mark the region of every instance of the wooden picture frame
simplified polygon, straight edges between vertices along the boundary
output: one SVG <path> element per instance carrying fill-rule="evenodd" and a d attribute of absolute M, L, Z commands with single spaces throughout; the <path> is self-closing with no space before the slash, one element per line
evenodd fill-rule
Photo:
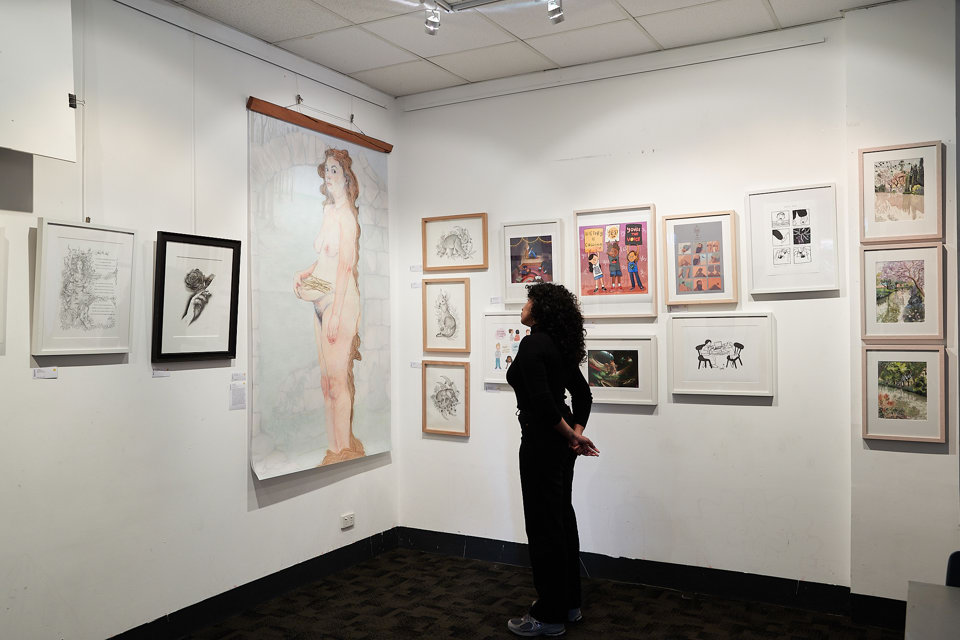
<path fill-rule="evenodd" d="M 469 372 L 470 366 L 468 362 L 425 360 L 421 362 L 422 378 L 422 433 L 470 437 L 470 425 Z"/>
<path fill-rule="evenodd" d="M 501 235 L 503 278 L 503 303 L 508 304 L 524 304 L 527 299 L 527 286 L 539 281 L 544 281 L 564 284 L 565 265 L 563 247 L 563 222 L 559 219 L 526 222 L 505 223 L 501 229 Z"/>
<path fill-rule="evenodd" d="M 236 358 L 239 292 L 241 241 L 160 231 L 157 234 L 156 261 L 154 279 L 154 303 L 151 362 L 159 362 L 228 359 Z"/>
<path fill-rule="evenodd" d="M 422 252 L 422 271 L 427 272 L 482 270 L 488 269 L 488 222 L 486 212 L 456 215 L 421 218 Z"/>
<path fill-rule="evenodd" d="M 578 276 L 571 283 L 578 298 L 585 318 L 642 317 L 657 317 L 657 288 L 656 213 L 654 204 L 639 205 L 575 211 L 574 239 L 571 257 Z"/>
<path fill-rule="evenodd" d="M 868 439 L 942 443 L 946 441 L 946 365 L 945 348 L 941 345 L 865 345 L 862 350 L 862 438 Z"/>
<path fill-rule="evenodd" d="M 883 242 L 939 241 L 943 239 L 943 201 L 944 195 L 943 164 L 944 144 L 938 141 L 885 146 L 860 149 L 858 154 L 860 242 L 864 244 Z"/>
<path fill-rule="evenodd" d="M 531 329 L 521 324 L 519 311 L 495 311 L 485 313 L 483 319 L 482 354 L 481 354 L 483 382 L 493 384 L 507 384 L 506 377 L 507 370 L 518 352 L 520 343 Z"/>
<path fill-rule="evenodd" d="M 666 215 L 662 217 L 661 251 L 664 261 L 664 293 L 667 306 L 681 305 L 734 303 L 738 301 L 736 213 L 731 210 L 715 212 Z"/>
<path fill-rule="evenodd" d="M 866 245 L 861 248 L 860 265 L 861 294 L 860 317 L 861 337 L 863 341 L 900 342 L 909 341 L 944 340 L 944 249 L 942 243 L 929 243 L 878 245 Z"/>
<path fill-rule="evenodd" d="M 581 370 L 590 387 L 594 404 L 614 404 L 657 405 L 659 401 L 658 394 L 658 358 L 657 337 L 651 336 L 603 335 L 589 330 L 585 340 L 587 359 L 581 366 Z"/>
<path fill-rule="evenodd" d="M 471 348 L 470 333 L 470 278 L 441 278 L 439 279 L 423 279 L 422 284 L 422 310 L 423 352 L 469 353 Z"/>

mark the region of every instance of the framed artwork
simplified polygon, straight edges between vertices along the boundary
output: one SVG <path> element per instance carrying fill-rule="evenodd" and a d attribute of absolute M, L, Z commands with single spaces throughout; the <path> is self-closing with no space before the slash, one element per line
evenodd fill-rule
<path fill-rule="evenodd" d="M 870 148 L 859 150 L 860 206 L 860 238 L 862 243 L 900 241 L 941 240 L 943 211 L 943 143 L 938 141 Z"/>
<path fill-rule="evenodd" d="M 520 342 L 523 338 L 530 333 L 530 328 L 523 325 L 520 321 L 520 316 L 518 312 L 506 311 L 504 312 L 488 312 L 484 314 L 483 327 L 483 352 L 482 356 L 483 382 L 488 383 L 506 384 L 506 373 L 518 353 Z"/>
<path fill-rule="evenodd" d="M 674 394 L 691 394 L 757 396 L 773 396 L 775 392 L 775 340 L 772 313 L 724 313 L 720 314 L 689 314 L 672 316 L 670 324 L 672 371 L 670 392 Z"/>
<path fill-rule="evenodd" d="M 558 220 L 504 224 L 502 228 L 504 283 L 503 303 L 525 303 L 527 296 L 527 286 L 538 281 L 563 283 L 562 221 Z"/>
<path fill-rule="evenodd" d="M 40 218 L 38 224 L 32 344 L 31 353 L 36 356 L 59 355 L 128 353 L 132 348 L 133 260 L 137 234 L 132 230 Z"/>
<path fill-rule="evenodd" d="M 863 348 L 862 357 L 863 374 L 862 379 L 862 437 L 866 439 L 898 440 L 928 442 L 945 442 L 945 425 L 946 397 L 944 385 L 945 377 L 945 350 L 943 346 L 880 346 L 868 345 Z"/>
<path fill-rule="evenodd" d="M 608 404 L 658 405 L 657 377 L 657 341 L 655 336 L 595 336 L 588 333 L 586 340 L 587 360 L 581 365 L 581 369 L 590 387 L 594 403 Z"/>
<path fill-rule="evenodd" d="M 576 253 L 574 260 L 578 270 L 576 291 L 585 317 L 655 317 L 657 313 L 656 286 L 656 253 L 654 241 L 655 209 L 653 205 L 576 211 Z"/>
<path fill-rule="evenodd" d="M 422 218 L 422 267 L 425 272 L 472 270 L 479 270 L 488 268 L 487 213 L 469 214 Z"/>
<path fill-rule="evenodd" d="M 237 240 L 230 240 L 159 231 L 157 235 L 156 260 L 154 283 L 154 308 L 152 346 L 152 362 L 235 358 L 236 352 L 241 243 Z"/>
<path fill-rule="evenodd" d="M 735 211 L 723 211 L 714 213 L 670 215 L 663 217 L 662 247 L 665 263 L 664 273 L 666 305 L 675 305 L 737 302 L 737 261 Z"/>
<path fill-rule="evenodd" d="M 470 309 L 469 278 L 446 278 L 444 279 L 427 279 L 422 281 L 422 308 L 423 352 L 447 352 L 470 353 Z"/>
<path fill-rule="evenodd" d="M 422 432 L 428 433 L 468 437 L 470 433 L 469 407 L 469 362 L 460 362 L 424 360 L 422 364 Z"/>
<path fill-rule="evenodd" d="M 863 291 L 861 310 L 861 335 L 863 340 L 910 341 L 929 339 L 939 340 L 944 338 L 943 319 L 943 245 L 939 243 L 909 244 L 866 246 L 861 249 L 861 280 Z"/>
<path fill-rule="evenodd" d="M 823 291 L 839 289 L 836 188 L 832 183 L 804 187 L 751 192 L 746 195 L 749 251 L 751 257 L 750 294 Z"/>

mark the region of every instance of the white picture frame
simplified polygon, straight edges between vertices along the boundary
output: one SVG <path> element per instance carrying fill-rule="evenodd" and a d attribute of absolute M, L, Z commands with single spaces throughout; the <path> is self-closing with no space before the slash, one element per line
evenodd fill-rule
<path fill-rule="evenodd" d="M 470 280 L 466 278 L 440 278 L 422 280 L 422 308 L 423 352 L 440 352 L 469 353 L 471 348 L 470 333 Z"/>
<path fill-rule="evenodd" d="M 653 336 L 602 335 L 589 330 L 585 340 L 587 359 L 581 365 L 581 371 L 588 383 L 595 404 L 613 404 L 658 405 L 658 393 L 657 338 Z"/>
<path fill-rule="evenodd" d="M 470 402 L 469 398 L 470 366 L 468 362 L 424 360 L 421 364 L 422 372 L 422 433 L 469 437 L 470 433 Z"/>
<path fill-rule="evenodd" d="M 130 353 L 132 341 L 134 279 L 133 272 L 136 232 L 128 229 L 40 218 L 38 222 L 32 342 L 31 352 L 34 356 Z"/>
<path fill-rule="evenodd" d="M 538 281 L 544 281 L 564 284 L 565 267 L 563 245 L 563 225 L 560 219 L 527 222 L 506 223 L 501 226 L 501 259 L 503 286 L 503 303 L 508 304 L 524 304 L 527 299 L 527 287 Z"/>
<path fill-rule="evenodd" d="M 945 348 L 941 345 L 864 345 L 862 352 L 862 438 L 868 439 L 942 443 L 946 441 L 946 379 Z M 922 385 L 915 384 L 922 375 Z"/>
<path fill-rule="evenodd" d="M 518 353 L 520 342 L 525 336 L 529 334 L 530 328 L 521 324 L 519 311 L 492 311 L 484 314 L 483 321 L 482 352 L 481 356 L 482 368 L 482 379 L 484 383 L 493 384 L 507 384 L 506 375 L 508 368 Z"/>
<path fill-rule="evenodd" d="M 776 388 L 776 347 L 773 315 L 769 313 L 742 313 L 686 314 L 672 316 L 669 322 L 671 367 L 670 390 L 672 394 L 754 396 L 774 397 Z"/>
<path fill-rule="evenodd" d="M 4 228 L 0 227 L 0 356 L 6 355 L 6 327 L 7 305 L 8 270 L 9 252 L 9 243 L 6 237 Z"/>
<path fill-rule="evenodd" d="M 749 287 L 751 295 L 839 290 L 839 244 L 837 236 L 836 184 L 818 184 L 816 185 L 749 192 L 746 196 L 748 250 L 751 258 L 750 279 Z"/>
<path fill-rule="evenodd" d="M 738 299 L 738 289 L 736 212 L 731 210 L 705 213 L 678 214 L 662 216 L 661 246 L 664 263 L 664 297 L 666 306 L 702 304 L 736 303 Z"/>
<path fill-rule="evenodd" d="M 861 278 L 861 339 L 866 342 L 893 342 L 939 340 L 944 339 L 944 250 L 941 242 L 881 245 L 864 245 L 861 250 L 860 268 Z"/>

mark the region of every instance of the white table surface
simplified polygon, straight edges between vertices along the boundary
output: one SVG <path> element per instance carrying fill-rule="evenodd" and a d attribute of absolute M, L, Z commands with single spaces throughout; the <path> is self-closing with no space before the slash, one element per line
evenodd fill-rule
<path fill-rule="evenodd" d="M 960 588 L 914 581 L 909 581 L 905 633 L 905 640 L 957 640 L 960 636 Z"/>

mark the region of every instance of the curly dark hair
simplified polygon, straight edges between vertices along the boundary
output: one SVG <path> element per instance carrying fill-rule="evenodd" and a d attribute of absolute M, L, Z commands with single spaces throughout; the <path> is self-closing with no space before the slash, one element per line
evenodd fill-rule
<path fill-rule="evenodd" d="M 538 329 L 543 331 L 551 337 L 561 354 L 561 358 L 567 363 L 578 365 L 586 358 L 585 339 L 585 330 L 583 326 L 583 318 L 577 298 L 562 285 L 549 282 L 539 282 L 528 287 L 528 299 L 532 302 L 531 313 Z"/>

